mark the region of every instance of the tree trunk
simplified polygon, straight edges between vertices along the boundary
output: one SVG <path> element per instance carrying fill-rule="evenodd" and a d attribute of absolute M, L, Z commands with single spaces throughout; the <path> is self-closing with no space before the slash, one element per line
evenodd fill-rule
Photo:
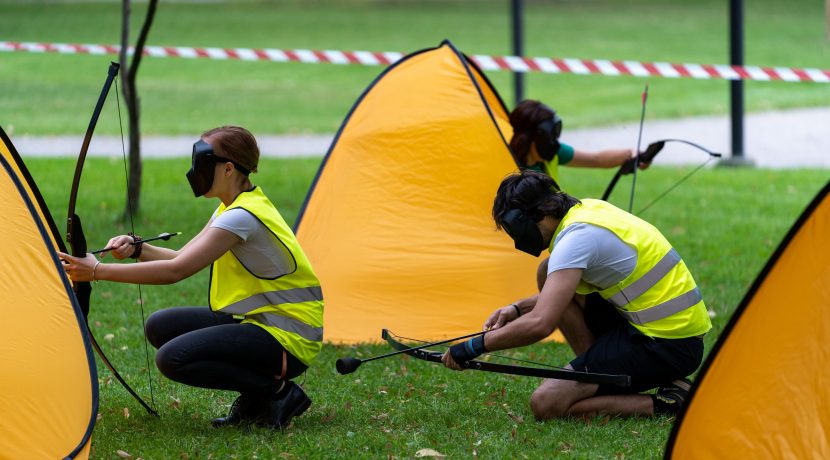
<path fill-rule="evenodd" d="M 126 75 L 122 87 L 129 118 L 129 177 L 127 187 L 127 203 L 125 211 L 125 217 L 135 214 L 139 211 L 142 172 L 142 167 L 140 147 L 140 99 L 137 94 L 136 79 L 147 37 L 155 16 L 158 0 L 151 0 L 148 5 L 145 19 L 134 49 L 131 62 L 128 62 L 129 35 L 131 10 L 130 0 L 122 0 L 122 46 L 120 57 L 122 68 L 122 75 Z"/>

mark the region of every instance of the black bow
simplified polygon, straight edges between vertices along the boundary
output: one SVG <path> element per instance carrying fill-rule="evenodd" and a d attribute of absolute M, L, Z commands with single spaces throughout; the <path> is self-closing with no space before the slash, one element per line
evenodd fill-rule
<path fill-rule="evenodd" d="M 87 242 L 83 230 L 80 217 L 75 213 L 76 201 L 83 167 L 91 139 L 103 106 L 112 85 L 118 73 L 120 65 L 112 61 L 109 68 L 107 77 L 96 105 L 82 144 L 75 170 L 69 201 L 67 216 L 66 240 L 71 249 L 71 254 L 76 257 L 85 257 L 87 253 Z M 73 288 L 84 316 L 92 345 L 104 363 L 123 387 L 151 414 L 158 416 L 157 412 L 134 391 L 118 372 L 102 350 L 88 325 L 88 316 L 90 308 L 91 286 L 90 282 L 73 282 Z M 152 402 L 152 380 L 150 380 L 151 398 Z M 148 380 L 149 378 L 149 362 L 148 364 Z M 144 317 L 142 304 L 142 317 Z"/>
<path fill-rule="evenodd" d="M 603 374 L 584 372 L 549 366 L 544 368 L 508 365 L 476 360 L 472 360 L 459 364 L 466 368 L 482 371 L 514 375 L 578 381 L 586 383 L 603 384 L 611 384 L 623 387 L 630 387 L 630 376 L 626 375 Z M 432 362 L 441 363 L 442 352 L 423 349 L 413 349 L 395 339 L 390 331 L 383 329 L 382 338 L 393 348 L 417 359 Z"/>
<path fill-rule="evenodd" d="M 645 152 L 639 155 L 639 161 L 644 162 L 651 162 L 662 149 L 665 144 L 673 142 L 686 144 L 699 150 L 707 154 L 707 159 L 701 164 L 677 181 L 664 191 L 660 193 L 657 197 L 644 207 L 638 210 L 636 214 L 639 215 L 643 212 L 648 209 L 698 171 L 707 165 L 712 160 L 722 157 L 722 154 L 710 150 L 700 145 L 690 141 L 681 139 L 664 139 L 653 142 L 649 145 Z M 607 200 L 620 177 L 631 172 L 631 168 L 636 168 L 633 163 L 627 162 L 620 166 L 620 167 L 611 180 L 602 196 L 601 200 Z"/>

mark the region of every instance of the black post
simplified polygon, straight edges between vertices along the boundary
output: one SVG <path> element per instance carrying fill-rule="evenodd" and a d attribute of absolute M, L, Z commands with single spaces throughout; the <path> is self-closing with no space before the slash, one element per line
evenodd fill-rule
<path fill-rule="evenodd" d="M 742 79 L 730 81 L 731 129 L 731 158 L 726 162 L 735 165 L 741 165 L 749 163 L 744 156 L 744 83 Z M 744 29 L 743 0 L 730 0 L 729 7 L 730 51 L 730 65 L 744 66 Z"/>
<path fill-rule="evenodd" d="M 511 0 L 512 37 L 513 51 L 513 56 L 524 56 L 523 38 L 524 34 L 523 25 L 523 0 Z M 514 80 L 514 106 L 524 99 L 524 72 L 513 72 Z"/>

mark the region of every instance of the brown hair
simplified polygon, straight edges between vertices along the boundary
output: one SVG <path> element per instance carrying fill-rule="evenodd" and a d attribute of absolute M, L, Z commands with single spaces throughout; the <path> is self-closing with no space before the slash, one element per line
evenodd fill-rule
<path fill-rule="evenodd" d="M 208 130 L 201 135 L 202 139 L 209 142 L 217 155 L 232 160 L 252 172 L 256 172 L 258 164 L 260 153 L 256 140 L 250 131 L 244 128 L 236 126 L 223 126 Z"/>
<path fill-rule="evenodd" d="M 531 170 L 521 170 L 517 173 L 511 174 L 502 181 L 497 191 L 492 210 L 492 215 L 498 229 L 502 228 L 502 220 L 505 214 L 512 209 L 520 209 L 523 213 L 537 222 L 548 216 L 560 219 L 575 205 L 581 203 L 578 199 L 558 190 L 556 182 L 548 175 Z"/>
<path fill-rule="evenodd" d="M 522 167 L 527 166 L 527 158 L 530 148 L 536 137 L 538 124 L 546 120 L 553 118 L 554 112 L 551 108 L 537 100 L 522 100 L 509 115 L 509 120 L 513 128 L 513 135 L 510 141 L 509 145 L 515 160 Z"/>

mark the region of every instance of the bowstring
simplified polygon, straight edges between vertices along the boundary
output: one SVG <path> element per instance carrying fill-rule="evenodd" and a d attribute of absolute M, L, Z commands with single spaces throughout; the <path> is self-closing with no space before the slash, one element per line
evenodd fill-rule
<path fill-rule="evenodd" d="M 525 360 L 518 358 L 505 356 L 490 352 L 488 352 L 483 355 L 491 356 L 497 358 L 519 362 L 527 364 L 535 365 L 558 370 L 572 371 L 573 370 L 561 367 L 533 361 Z M 412 338 L 397 335 L 389 331 L 390 334 L 400 339 L 422 343 L 429 343 L 428 341 Z M 447 349 L 451 346 L 444 344 L 436 345 Z"/>
<path fill-rule="evenodd" d="M 124 142 L 123 125 L 120 106 L 120 98 L 118 88 L 118 80 L 117 77 L 114 81 L 116 91 L 117 108 L 122 148 L 122 156 L 124 167 L 125 177 L 125 181 L 127 188 L 127 212 L 129 219 L 131 231 L 134 236 L 135 232 L 132 209 L 133 209 L 130 194 L 130 183 Z M 142 336 L 144 336 L 145 360 L 147 369 L 151 403 L 155 406 L 154 394 L 151 375 L 152 371 L 150 366 L 149 353 L 146 336 L 143 331 L 146 331 L 146 320 L 143 305 L 144 305 L 142 293 L 141 284 L 137 283 L 138 288 L 140 309 L 142 317 Z"/>
<path fill-rule="evenodd" d="M 649 208 L 684 182 L 714 159 L 716 157 L 710 156 L 706 161 L 701 164 L 684 176 L 678 181 L 670 187 L 668 188 L 657 197 L 644 207 L 637 211 L 636 215 L 640 215 Z"/>

